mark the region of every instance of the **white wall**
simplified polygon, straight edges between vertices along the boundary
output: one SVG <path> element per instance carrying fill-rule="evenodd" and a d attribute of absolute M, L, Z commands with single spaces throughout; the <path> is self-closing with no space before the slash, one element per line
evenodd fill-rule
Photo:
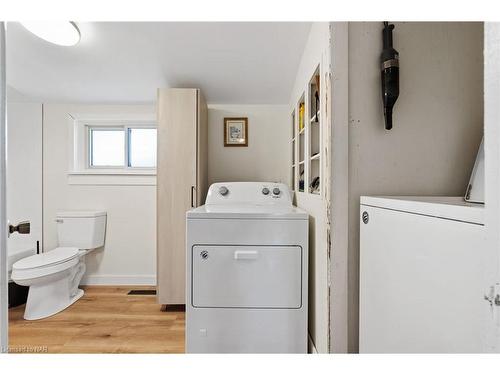
<path fill-rule="evenodd" d="M 305 193 L 296 192 L 296 202 L 297 206 L 307 211 L 310 215 L 309 248 L 309 333 L 317 351 L 321 353 L 329 353 L 329 272 L 328 245 L 328 224 L 327 201 L 319 196 Z M 290 114 L 304 91 L 317 66 L 325 57 L 329 57 L 329 23 L 314 23 L 311 28 L 307 43 L 303 53 L 292 92 L 287 121 L 290 127 Z M 327 179 L 323 171 L 322 180 L 323 188 Z M 329 125 L 324 125 L 324 135 L 326 130 Z"/>
<path fill-rule="evenodd" d="M 349 351 L 358 351 L 359 228 L 359 196 L 364 195 L 442 195 L 463 196 L 483 133 L 483 28 L 481 23 L 426 23 L 412 22 L 395 24 L 394 37 L 394 47 L 400 52 L 400 96 L 394 108 L 394 127 L 390 132 L 384 129 L 380 82 L 381 23 L 349 23 L 349 31 L 349 216 Z"/>
<path fill-rule="evenodd" d="M 289 175 L 289 138 L 288 134 L 289 107 L 285 105 L 221 105 L 211 104 L 208 111 L 208 173 L 209 183 L 228 181 L 264 181 L 288 183 Z M 248 147 L 224 147 L 223 133 L 224 129 L 224 117 L 248 117 L 248 128 L 249 138 Z"/>
<path fill-rule="evenodd" d="M 98 105 L 88 106 L 65 104 L 45 104 L 43 122 L 43 160 L 44 176 L 43 186 L 44 222 L 44 250 L 49 250 L 57 246 L 57 229 L 54 220 L 57 211 L 63 209 L 98 209 L 107 210 L 108 216 L 105 249 L 97 250 L 87 256 L 87 273 L 83 282 L 89 284 L 106 284 L 110 285 L 125 284 L 155 284 L 156 266 L 156 186 L 106 185 L 69 185 L 67 172 L 69 163 L 68 138 L 70 126 L 67 114 L 90 114 L 96 117 L 100 115 L 107 116 L 115 114 L 131 115 L 144 114 L 150 115 L 155 113 L 155 106 Z"/>

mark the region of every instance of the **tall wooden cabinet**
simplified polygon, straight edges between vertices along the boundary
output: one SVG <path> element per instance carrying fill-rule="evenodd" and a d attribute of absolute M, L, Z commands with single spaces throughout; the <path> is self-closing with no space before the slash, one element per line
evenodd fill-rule
<path fill-rule="evenodd" d="M 157 300 L 161 305 L 185 304 L 185 221 L 186 211 L 204 203 L 208 187 L 207 174 L 207 142 L 208 124 L 206 103 L 199 89 L 159 89 L 157 106 L 158 122 L 157 193 Z"/>

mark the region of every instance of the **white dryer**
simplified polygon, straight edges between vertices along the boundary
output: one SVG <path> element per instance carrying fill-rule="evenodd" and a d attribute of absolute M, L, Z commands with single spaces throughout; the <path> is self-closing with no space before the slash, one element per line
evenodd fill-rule
<path fill-rule="evenodd" d="M 308 214 L 293 206 L 290 190 L 285 184 L 252 182 L 234 182 L 230 183 L 217 183 L 210 186 L 205 205 L 187 212 L 186 349 L 187 353 L 307 353 L 308 257 Z"/>

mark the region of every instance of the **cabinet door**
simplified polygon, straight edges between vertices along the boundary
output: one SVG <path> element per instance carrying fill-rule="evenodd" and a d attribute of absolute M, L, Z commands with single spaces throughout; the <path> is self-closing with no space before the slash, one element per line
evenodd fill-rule
<path fill-rule="evenodd" d="M 402 352 L 431 353 L 454 352 L 481 352 L 487 350 L 484 335 L 490 312 L 490 306 L 484 299 L 485 287 L 483 273 L 486 268 L 485 260 L 485 227 L 481 225 L 366 206 L 361 206 L 361 212 L 368 212 L 368 223 L 360 222 L 360 352 L 383 352 L 387 353 Z"/>
<path fill-rule="evenodd" d="M 185 304 L 185 213 L 196 203 L 197 157 L 197 89 L 160 89 L 158 97 L 158 155 L 157 178 L 157 284 L 158 302 L 162 304 Z"/>

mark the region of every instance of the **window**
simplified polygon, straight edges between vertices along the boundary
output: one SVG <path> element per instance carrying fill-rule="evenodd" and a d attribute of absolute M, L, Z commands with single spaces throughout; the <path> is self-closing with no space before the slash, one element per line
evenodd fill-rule
<path fill-rule="evenodd" d="M 156 115 L 153 107 L 136 113 L 68 113 L 68 149 L 70 157 L 68 165 L 68 184 L 73 185 L 129 185 L 152 186 L 156 184 L 156 170 L 157 134 Z"/>
<path fill-rule="evenodd" d="M 157 129 L 152 126 L 87 126 L 88 130 L 88 148 L 87 167 L 92 169 L 97 168 L 129 169 L 149 169 L 156 168 L 156 147 Z"/>
<path fill-rule="evenodd" d="M 128 166 L 134 168 L 156 168 L 157 134 L 157 130 L 153 128 L 128 128 Z"/>
<path fill-rule="evenodd" d="M 89 128 L 89 167 L 123 167 L 125 162 L 124 146 L 125 138 L 123 129 L 93 128 Z"/>

